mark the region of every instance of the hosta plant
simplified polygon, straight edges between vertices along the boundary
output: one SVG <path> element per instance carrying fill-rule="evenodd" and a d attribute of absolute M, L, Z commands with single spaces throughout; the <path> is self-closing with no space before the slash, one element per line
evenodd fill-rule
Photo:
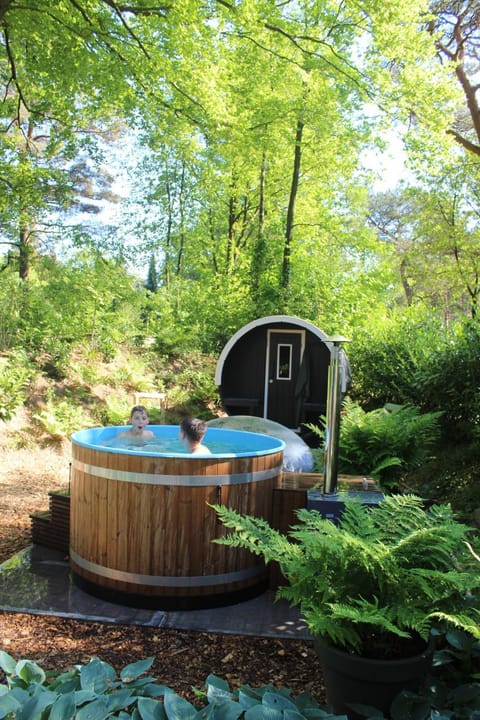
<path fill-rule="evenodd" d="M 22 720 L 105 720 L 112 717 L 121 720 L 251 720 L 328 720 L 336 717 L 320 706 L 310 694 L 304 693 L 294 698 L 288 689 L 269 685 L 259 689 L 244 685 L 233 692 L 225 680 L 214 675 L 207 676 L 204 690 L 196 692 L 198 703 L 194 705 L 168 687 L 157 682 L 155 678 L 148 675 L 154 658 L 150 658 L 129 664 L 118 673 L 111 665 L 97 658 L 66 672 L 47 674 L 38 664 L 29 660 L 17 660 L 0 650 L 0 666 L 6 677 L 6 684 L 0 684 L 0 718 Z"/>

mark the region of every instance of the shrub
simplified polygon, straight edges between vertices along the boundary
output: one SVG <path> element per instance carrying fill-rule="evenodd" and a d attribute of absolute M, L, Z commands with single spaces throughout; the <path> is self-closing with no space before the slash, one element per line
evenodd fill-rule
<path fill-rule="evenodd" d="M 219 401 L 218 390 L 214 381 L 214 358 L 197 354 L 190 354 L 187 361 L 180 357 L 173 362 L 170 372 L 164 374 L 164 382 L 167 389 L 169 406 L 178 408 L 180 414 L 191 414 L 210 419 L 212 413 L 212 409 Z"/>
<path fill-rule="evenodd" d="M 99 412 L 100 420 L 104 425 L 124 425 L 129 417 L 132 405 L 131 399 L 121 396 L 113 395 L 107 397 L 105 400 L 105 404 Z"/>
<path fill-rule="evenodd" d="M 2 358 L 0 364 L 0 420 L 7 421 L 12 417 L 16 410 L 25 400 L 31 374 L 31 369 L 23 351 L 17 350 L 11 352 L 7 358 Z"/>
<path fill-rule="evenodd" d="M 112 387 L 121 386 L 126 390 L 143 392 L 163 390 L 159 388 L 153 373 L 149 369 L 147 360 L 141 355 L 125 351 L 117 353 L 115 360 L 108 365 L 108 374 L 105 375 L 104 382 Z"/>
<path fill-rule="evenodd" d="M 393 320 L 380 329 L 374 328 L 368 333 L 363 330 L 353 341 L 349 352 L 353 381 L 351 396 L 367 411 L 389 403 L 418 406 L 424 412 L 443 412 L 440 425 L 444 438 L 463 441 L 473 439 L 480 421 L 480 324 L 476 321 L 469 321 L 451 328 L 442 327 L 426 319 L 412 317 L 407 314 L 404 318 Z"/>
<path fill-rule="evenodd" d="M 430 410 L 441 409 L 443 413 L 442 422 L 443 434 L 447 440 L 464 442 L 473 439 L 478 432 L 480 420 L 480 325 L 476 322 L 469 322 L 463 326 L 446 342 L 436 349 L 417 369 L 415 375 L 415 383 L 422 407 Z"/>
<path fill-rule="evenodd" d="M 221 521 L 231 532 L 214 540 L 217 544 L 248 550 L 269 562 L 277 562 L 287 583 L 277 589 L 276 596 L 287 599 L 292 606 L 299 605 L 312 636 L 349 653 L 365 657 L 390 660 L 400 638 L 406 641 L 406 656 L 411 652 L 410 640 L 420 637 L 426 642 L 432 629 L 439 626 L 450 629 L 461 628 L 480 641 L 480 610 L 477 605 L 480 588 L 478 541 L 472 528 L 456 521 L 449 505 L 433 506 L 425 510 L 421 498 L 411 495 L 393 495 L 386 498 L 372 510 L 357 498 L 346 498 L 339 522 L 335 524 L 315 510 L 297 509 L 298 523 L 291 527 L 287 536 L 272 527 L 265 519 L 244 514 L 224 506 L 212 505 Z"/>
<path fill-rule="evenodd" d="M 85 426 L 86 422 L 82 406 L 75 405 L 65 399 L 57 401 L 50 397 L 45 407 L 38 412 L 31 415 L 37 425 L 53 439 L 58 440 L 69 437 L 73 432 L 80 429 Z"/>
<path fill-rule="evenodd" d="M 401 485 L 409 492 L 415 492 L 428 500 L 438 503 L 451 503 L 453 510 L 470 522 L 472 513 L 480 507 L 480 447 L 477 441 L 469 444 L 455 445 L 446 444 L 437 449 L 435 457 L 422 464 L 420 468 L 415 469 L 404 477 Z"/>
<path fill-rule="evenodd" d="M 419 408 L 411 406 L 390 406 L 366 412 L 356 403 L 347 398 L 343 405 L 344 410 L 340 425 L 338 466 L 339 472 L 348 474 L 372 476 L 386 489 L 391 489 L 397 485 L 401 475 L 418 466 L 428 458 L 439 437 L 439 412 L 421 414 Z M 307 426 L 322 438 L 325 432 L 316 425 Z"/>

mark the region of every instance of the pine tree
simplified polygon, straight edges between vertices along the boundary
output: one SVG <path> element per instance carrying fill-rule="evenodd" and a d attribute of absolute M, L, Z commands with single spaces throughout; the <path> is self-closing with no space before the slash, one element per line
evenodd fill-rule
<path fill-rule="evenodd" d="M 155 258 L 153 254 L 150 259 L 146 283 L 145 284 L 145 288 L 149 291 L 153 293 L 157 292 L 158 286 L 158 277 L 156 268 Z"/>

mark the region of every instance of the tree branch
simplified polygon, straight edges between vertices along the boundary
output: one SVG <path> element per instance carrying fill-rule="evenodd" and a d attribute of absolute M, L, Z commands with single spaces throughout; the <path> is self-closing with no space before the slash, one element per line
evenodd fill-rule
<path fill-rule="evenodd" d="M 453 129 L 448 129 L 446 133 L 453 136 L 456 142 L 463 146 L 467 150 L 480 157 L 480 146 L 472 142 L 465 138 L 459 133 Z"/>

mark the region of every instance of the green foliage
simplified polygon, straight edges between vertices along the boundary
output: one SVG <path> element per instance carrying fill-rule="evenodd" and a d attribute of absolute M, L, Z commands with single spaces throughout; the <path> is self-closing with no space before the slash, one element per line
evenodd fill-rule
<path fill-rule="evenodd" d="M 32 368 L 26 357 L 25 353 L 20 350 L 10 352 L 6 358 L 0 358 L 0 420 L 6 421 L 10 419 L 16 410 L 26 400 L 26 394 L 31 376 Z"/>
<path fill-rule="evenodd" d="M 351 366 L 353 382 L 351 397 L 359 402 L 365 410 L 372 410 L 390 403 L 402 405 L 408 404 L 420 406 L 423 410 L 438 409 L 425 407 L 421 396 L 418 392 L 416 373 L 418 367 L 428 362 L 429 357 L 444 341 L 445 333 L 440 324 L 434 321 L 428 313 L 414 309 L 402 310 L 380 320 L 372 317 L 370 322 L 355 333 L 348 353 Z"/>
<path fill-rule="evenodd" d="M 39 364 L 44 363 L 45 369 L 54 379 L 64 377 L 70 350 L 79 344 L 89 344 L 93 349 L 101 351 L 106 358 L 112 358 L 118 345 L 138 335 L 141 327 L 141 306 L 144 299 L 144 291 L 122 263 L 104 260 L 98 253 L 82 252 L 63 264 L 47 258 L 40 258 L 31 274 L 28 284 L 21 287 L 15 299 L 15 310 L 16 324 L 9 334 L 8 339 L 11 347 L 21 347 L 27 351 L 30 357 L 38 359 Z M 9 279 L 0 274 L 0 298 L 11 286 Z"/>
<path fill-rule="evenodd" d="M 351 395 L 367 410 L 383 406 L 388 403 L 418 406 L 424 412 L 442 412 L 440 425 L 445 439 L 466 441 L 474 436 L 480 420 L 480 362 L 480 326 L 478 321 L 472 321 L 446 328 L 418 313 L 405 312 L 380 326 L 371 328 L 367 335 L 364 330 L 354 339 L 349 355 L 354 383 Z"/>
<path fill-rule="evenodd" d="M 15 346 L 18 335 L 19 319 L 22 309 L 22 298 L 24 289 L 17 275 L 5 268 L 0 275 L 0 350 L 5 351 Z"/>
<path fill-rule="evenodd" d="M 102 425 L 121 425 L 125 424 L 130 415 L 132 404 L 131 399 L 124 397 L 119 397 L 113 394 L 105 399 L 105 403 L 99 411 L 99 419 Z"/>
<path fill-rule="evenodd" d="M 298 510 L 299 523 L 290 530 L 288 537 L 271 528 L 265 520 L 240 514 L 226 507 L 214 506 L 221 521 L 234 532 L 214 541 L 232 547 L 242 547 L 264 557 L 266 562 L 277 561 L 289 585 L 278 589 L 278 596 L 288 599 L 292 605 L 299 605 L 313 635 L 370 657 L 388 657 L 393 639 L 420 636 L 426 640 L 434 624 L 461 628 L 480 639 L 480 611 L 468 597 L 478 598 L 480 591 L 480 576 L 477 559 L 466 544 L 473 529 L 456 521 L 448 505 L 423 508 L 421 499 L 412 495 L 386 497 L 374 510 L 348 498 L 338 527 L 315 511 Z"/>
<path fill-rule="evenodd" d="M 147 392 L 152 391 L 163 391 L 159 387 L 154 375 L 148 366 L 148 361 L 140 354 L 124 350 L 121 354 L 117 354 L 105 370 L 103 381 L 107 384 L 113 387 L 120 385 L 130 392 L 141 391 Z"/>
<path fill-rule="evenodd" d="M 477 720 L 480 715 L 480 643 L 465 632 L 455 629 L 436 637 L 436 650 L 434 654 L 432 672 L 420 694 L 405 692 L 398 696 L 391 705 L 390 720 L 431 720 L 443 718 L 451 720 Z"/>
<path fill-rule="evenodd" d="M 442 413 L 427 413 L 421 414 L 419 408 L 411 406 L 392 406 L 366 412 L 356 403 L 346 397 L 343 406 L 343 411 L 340 425 L 338 466 L 341 473 L 374 477 L 384 489 L 391 489 L 397 485 L 401 476 L 423 463 L 429 457 L 439 438 L 439 418 Z M 319 436 L 323 435 L 320 428 L 310 425 L 309 427 Z"/>
<path fill-rule="evenodd" d="M 441 409 L 443 413 L 442 425 L 445 437 L 451 441 L 461 441 L 470 440 L 477 435 L 480 422 L 480 325 L 478 321 L 472 321 L 458 327 L 450 335 L 446 342 L 436 346 L 435 351 L 430 354 L 426 362 L 418 366 L 415 376 L 417 389 L 423 407 L 433 409 Z"/>
<path fill-rule="evenodd" d="M 153 657 L 126 665 L 118 674 L 112 666 L 97 658 L 64 673 L 53 673 L 49 678 L 39 665 L 29 660 L 16 661 L 4 651 L 0 651 L 0 667 L 6 675 L 6 685 L 0 685 L 0 718 L 27 718 L 31 720 L 63 720 L 74 717 L 80 720 L 104 720 L 109 717 L 124 720 L 199 720 L 204 717 L 219 720 L 302 720 L 309 718 L 326 719 L 336 717 L 322 707 L 306 692 L 294 699 L 288 689 L 269 685 L 259 689 L 244 685 L 235 691 L 230 689 L 227 682 L 212 674 L 207 677 L 204 692 L 197 691 L 198 706 L 194 705 L 147 674 L 153 662 Z"/>
<path fill-rule="evenodd" d="M 0 718 L 7 720 L 21 717 L 30 720 L 62 720 L 73 717 L 85 720 L 98 720 L 109 717 L 125 720 L 197 720 L 210 717 L 219 720 L 333 720 L 338 717 L 322 706 L 307 691 L 294 698 L 288 688 L 269 685 L 259 688 L 243 685 L 234 691 L 224 679 L 211 674 L 207 677 L 204 689 L 196 689 L 196 703 L 192 704 L 147 674 L 154 660 L 150 658 L 131 663 L 117 673 L 112 666 L 94 657 L 87 665 L 78 665 L 66 672 L 46 672 L 35 662 L 27 659 L 17 660 L 4 651 L 0 651 L 0 666 L 5 676 L 4 684 L 0 684 Z M 455 631 L 447 634 L 443 648 L 435 653 L 434 665 L 437 670 L 429 680 L 422 696 L 403 691 L 392 703 L 390 716 L 391 720 L 431 720 L 440 716 L 456 720 L 473 720 L 480 707 L 480 688 L 475 670 L 478 666 L 478 644 L 465 634 Z M 383 716 L 376 712 L 365 716 L 378 719 Z"/>
<path fill-rule="evenodd" d="M 190 408 L 189 414 L 193 414 L 202 417 L 211 417 L 211 409 L 218 401 L 218 390 L 214 381 L 214 368 L 215 358 L 191 353 L 187 361 L 183 358 L 176 358 L 168 371 L 163 374 L 163 379 L 168 396 L 169 405 L 176 408 L 181 413 L 185 413 L 186 408 Z"/>
<path fill-rule="evenodd" d="M 69 361 L 70 377 L 73 377 L 79 383 L 91 387 L 97 384 L 103 383 L 108 373 L 103 362 L 103 357 L 97 350 L 92 348 L 87 344 L 81 344 L 73 348 Z"/>
<path fill-rule="evenodd" d="M 480 507 L 480 447 L 477 441 L 470 443 L 464 443 L 459 445 L 447 443 L 436 451 L 435 456 L 407 475 L 402 482 L 402 487 L 407 488 L 434 502 L 441 503 L 449 502 L 456 513 L 466 520 L 472 521 L 472 513 Z"/>
<path fill-rule="evenodd" d="M 38 427 L 49 435 L 52 439 L 59 440 L 70 437 L 71 434 L 77 430 L 82 429 L 87 424 L 85 415 L 82 406 L 74 404 L 66 399 L 55 399 L 51 395 L 45 406 L 39 411 L 32 415 Z"/>

